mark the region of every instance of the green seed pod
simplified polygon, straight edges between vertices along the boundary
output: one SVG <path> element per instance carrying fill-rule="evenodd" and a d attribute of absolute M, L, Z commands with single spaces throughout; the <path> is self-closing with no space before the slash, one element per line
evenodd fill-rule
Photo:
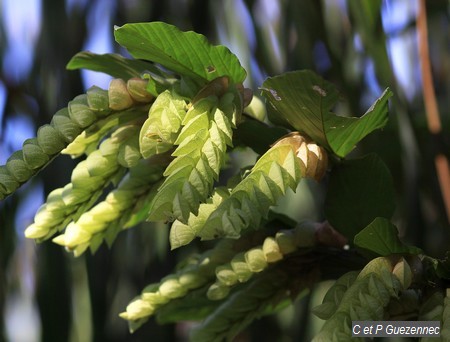
<path fill-rule="evenodd" d="M 68 109 L 70 118 L 80 126 L 80 127 L 85 128 L 89 126 L 97 120 L 96 114 L 90 109 L 87 100 L 87 96 L 84 94 L 76 97 L 68 103 Z"/>
<path fill-rule="evenodd" d="M 153 95 L 150 94 L 147 90 L 148 80 L 143 79 L 139 78 L 132 78 L 127 81 L 127 89 L 130 95 L 134 101 L 142 103 L 149 103 L 153 99 Z"/>
<path fill-rule="evenodd" d="M 53 155 L 58 153 L 65 148 L 66 144 L 62 136 L 55 128 L 50 125 L 43 125 L 38 129 L 37 134 L 37 141 L 39 145 L 42 149 L 47 155 Z"/>
<path fill-rule="evenodd" d="M 277 243 L 280 251 L 283 255 L 291 253 L 297 250 L 297 247 L 295 239 L 294 231 L 292 230 L 285 230 L 277 232 L 277 233 L 275 237 Z"/>
<path fill-rule="evenodd" d="M 36 138 L 28 139 L 23 143 L 23 156 L 26 163 L 29 168 L 34 170 L 41 167 L 46 164 L 49 160 L 49 156 L 45 153 L 39 145 Z"/>
<path fill-rule="evenodd" d="M 238 277 L 237 275 L 232 268 L 231 265 L 227 264 L 228 265 L 222 265 L 217 267 L 216 270 L 216 278 L 223 284 L 227 286 L 231 286 L 235 285 L 238 281 Z"/>
<path fill-rule="evenodd" d="M 239 282 L 246 282 L 251 278 L 253 274 L 248 265 L 245 258 L 245 253 L 238 253 L 231 261 L 231 266 L 233 270 L 236 274 L 238 278 Z"/>
<path fill-rule="evenodd" d="M 227 286 L 219 282 L 217 282 L 213 284 L 208 288 L 207 295 L 208 299 L 213 300 L 220 300 L 227 297 L 230 291 L 230 287 Z"/>
<path fill-rule="evenodd" d="M 108 91 L 100 88 L 96 86 L 92 86 L 92 87 L 88 89 L 86 93 L 87 95 L 87 103 L 90 109 L 94 111 L 100 112 L 101 115 L 105 115 L 110 112 L 109 106 L 109 102 Z"/>
<path fill-rule="evenodd" d="M 127 89 L 127 86 L 124 80 L 120 79 L 114 79 L 110 82 L 108 90 L 109 104 L 109 108 L 113 110 L 120 111 L 129 108 L 133 105 L 133 100 L 130 95 Z"/>
<path fill-rule="evenodd" d="M 70 119 L 69 114 L 68 108 L 63 108 L 56 113 L 53 117 L 50 124 L 61 134 L 66 143 L 70 143 L 82 132 L 82 128 L 75 122 Z"/>
<path fill-rule="evenodd" d="M 7 194 L 14 192 L 19 186 L 20 185 L 15 178 L 11 175 L 6 167 L 7 166 L 1 165 L 0 168 L 0 183 L 4 188 L 5 189 Z"/>
<path fill-rule="evenodd" d="M 262 250 L 267 261 L 269 263 L 277 262 L 283 258 L 283 255 L 280 251 L 280 249 L 275 239 L 271 237 L 267 237 L 264 241 L 262 248 Z"/>
<path fill-rule="evenodd" d="M 9 157 L 5 166 L 9 173 L 11 175 L 19 182 L 24 182 L 28 180 L 33 174 L 33 173 L 25 162 L 23 158 L 23 151 L 16 151 Z"/>
<path fill-rule="evenodd" d="M 263 271 L 268 265 L 263 252 L 260 248 L 253 248 L 245 253 L 245 259 L 248 265 L 250 270 L 255 273 L 257 273 Z"/>

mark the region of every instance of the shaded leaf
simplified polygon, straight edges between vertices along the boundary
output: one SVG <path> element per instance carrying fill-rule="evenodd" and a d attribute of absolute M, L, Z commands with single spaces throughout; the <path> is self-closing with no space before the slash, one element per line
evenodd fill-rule
<path fill-rule="evenodd" d="M 134 77 L 139 77 L 144 71 L 149 71 L 158 75 L 161 75 L 161 71 L 150 63 L 144 61 L 128 59 L 116 54 L 96 54 L 88 51 L 84 51 L 76 54 L 68 63 L 66 67 L 69 70 L 85 69 L 105 73 L 115 78 L 121 78 L 125 80 Z"/>
<path fill-rule="evenodd" d="M 412 246 L 407 246 L 400 241 L 397 228 L 386 218 L 378 217 L 359 233 L 354 237 L 354 244 L 359 247 L 372 251 L 382 256 L 387 256 L 391 254 L 419 254 L 423 252 L 419 248 Z"/>
<path fill-rule="evenodd" d="M 271 145 L 283 136 L 289 132 L 285 129 L 280 127 L 271 127 L 264 123 L 250 118 L 246 118 L 245 120 L 238 125 L 235 134 L 235 139 L 239 142 L 246 146 L 250 147 L 252 150 L 261 155 L 265 153 L 269 149 Z M 234 144 L 238 146 L 238 143 Z"/>
<path fill-rule="evenodd" d="M 382 160 L 376 154 L 370 154 L 361 158 L 350 160 L 346 160 L 334 167 L 331 173 L 329 183 L 325 204 L 325 210 L 326 216 L 332 226 L 347 237 L 351 241 L 358 232 L 365 227 L 377 217 L 381 217 L 390 218 L 394 212 L 395 206 L 395 195 L 392 177 L 388 169 Z"/>

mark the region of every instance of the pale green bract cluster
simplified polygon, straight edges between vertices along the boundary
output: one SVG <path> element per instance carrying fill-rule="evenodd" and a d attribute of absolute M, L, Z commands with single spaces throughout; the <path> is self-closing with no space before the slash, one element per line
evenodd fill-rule
<path fill-rule="evenodd" d="M 210 206 L 206 212 L 200 210 L 197 216 L 191 213 L 187 223 L 180 220 L 174 222 L 171 229 L 171 243 L 172 249 L 187 244 L 197 236 L 204 240 L 209 240 L 222 237 L 239 238 L 242 231 L 251 227 L 258 230 L 262 219 L 266 217 L 270 207 L 275 204 L 280 197 L 285 194 L 288 189 L 295 190 L 302 177 L 308 177 L 320 179 L 326 171 L 327 165 L 326 152 L 319 146 L 307 140 L 297 133 L 293 133 L 275 143 L 257 162 L 246 177 L 235 187 L 231 190 L 230 195 L 218 202 L 214 209 Z"/>
<path fill-rule="evenodd" d="M 171 149 L 177 138 L 181 127 L 182 122 L 186 114 L 186 101 L 174 91 L 166 90 L 159 95 L 150 109 L 148 118 L 144 123 L 141 129 L 139 137 L 140 145 L 140 151 L 143 157 L 147 158 L 153 155 L 165 152 Z"/>
<path fill-rule="evenodd" d="M 229 240 L 223 240 L 212 249 L 206 252 L 202 255 L 194 262 L 185 267 L 178 272 L 162 279 L 160 283 L 148 285 L 142 292 L 140 296 L 127 305 L 126 311 L 120 314 L 121 317 L 130 321 L 134 321 L 136 326 L 140 325 L 161 308 L 172 300 L 183 297 L 190 291 L 198 288 L 211 281 L 214 277 L 214 273 L 217 266 L 227 262 L 233 257 L 236 252 L 233 247 L 235 241 Z"/>
<path fill-rule="evenodd" d="M 252 280 L 247 287 L 233 294 L 225 301 L 210 315 L 198 326 L 193 329 L 190 336 L 190 341 L 232 341 L 235 336 L 254 320 L 264 315 L 266 310 L 274 307 L 274 298 L 286 298 L 286 288 L 289 284 L 290 280 L 288 274 L 275 268 L 273 270 L 264 273 Z"/>
<path fill-rule="evenodd" d="M 162 220 L 167 221 L 172 221 L 176 219 L 182 222 L 187 222 L 190 214 L 198 215 L 199 204 L 205 202 L 211 193 L 214 181 L 218 179 L 221 168 L 224 164 L 227 147 L 232 145 L 232 129 L 235 125 L 240 112 L 236 105 L 236 97 L 240 97 L 239 93 L 228 88 L 228 83 L 216 93 L 214 88 L 212 94 L 194 101 L 182 120 L 180 133 L 174 143 L 177 147 L 172 154 L 175 158 L 167 167 L 164 173 L 165 179 L 154 199 L 150 209 L 149 220 L 156 221 Z M 213 83 L 206 87 L 214 87 Z"/>
<path fill-rule="evenodd" d="M 55 157 L 61 152 L 77 157 L 85 153 L 88 154 L 96 149 L 100 140 L 114 127 L 135 120 L 148 110 L 147 104 L 154 99 L 146 90 L 147 80 L 137 78 L 126 81 L 120 80 L 113 80 L 107 91 L 94 86 L 87 90 L 86 94 L 79 95 L 68 103 L 68 107 L 60 110 L 54 115 L 50 124 L 41 126 L 38 130 L 36 138 L 26 139 L 21 150 L 17 151 L 10 156 L 5 165 L 0 166 L 0 200 L 4 199 L 15 191 L 50 162 Z"/>
<path fill-rule="evenodd" d="M 228 296 L 232 287 L 240 283 L 244 283 L 250 280 L 252 276 L 263 271 L 272 265 L 280 261 L 286 256 L 300 249 L 307 250 L 315 246 L 316 241 L 315 236 L 316 231 L 313 223 L 309 222 L 303 222 L 294 229 L 286 230 L 280 230 L 274 237 L 270 236 L 265 239 L 262 245 L 253 248 L 244 252 L 237 253 L 229 263 L 217 267 L 215 272 L 216 276 L 216 282 L 209 287 L 207 294 L 208 298 L 212 300 L 220 300 Z"/>
<path fill-rule="evenodd" d="M 406 290 L 411 284 L 411 269 L 407 262 L 402 258 L 395 264 L 389 258 L 383 257 L 378 257 L 369 262 L 357 276 L 354 272 L 345 275 L 340 279 L 336 283 L 329 291 L 325 297 L 322 305 L 313 310 L 322 318 L 327 320 L 324 325 L 319 334 L 314 337 L 313 342 L 338 341 L 350 340 L 352 337 L 351 322 L 358 320 L 368 320 L 372 321 L 383 320 L 385 309 L 393 298 L 397 298 L 402 290 Z"/>
<path fill-rule="evenodd" d="M 159 151 L 148 153 L 144 150 L 147 159 L 142 156 L 139 133 L 150 108 L 158 108 L 158 104 L 152 104 L 154 98 L 146 90 L 147 80 L 137 78 L 126 81 L 119 79 L 112 80 L 108 91 L 95 87 L 90 88 L 85 95 L 80 95 L 70 102 L 67 109 L 62 110 L 56 114 L 52 121 L 67 134 L 72 134 L 71 143 L 66 146 L 59 146 L 59 151 L 75 158 L 84 154 L 88 156 L 73 169 L 71 183 L 50 193 L 45 204 L 38 210 L 33 224 L 26 229 L 25 235 L 39 242 L 47 239 L 66 228 L 65 232 L 54 239 L 55 242 L 74 252 L 76 256 L 81 255 L 89 246 L 94 252 L 105 239 L 110 245 L 118 232 L 145 219 L 149 204 L 154 193 L 153 188 L 162 177 L 167 160 L 156 160 L 151 156 Z M 92 207 L 110 183 L 117 185 L 120 181 L 120 185 L 106 196 L 105 200 Z M 172 96 L 181 112 L 185 108 L 185 102 L 173 92 L 168 98 L 169 104 Z M 87 128 L 83 130 L 74 131 L 73 126 L 74 122 Z M 148 127 L 157 130 L 161 122 L 152 122 Z M 162 106 L 168 105 L 166 101 Z"/>
<path fill-rule="evenodd" d="M 281 261 L 285 256 L 300 250 L 307 252 L 316 245 L 316 229 L 314 223 L 304 222 L 297 227 L 289 230 L 280 230 L 274 236 L 270 236 L 270 231 L 264 230 L 251 232 L 238 240 L 232 239 L 223 239 L 213 249 L 206 252 L 193 263 L 189 263 L 177 272 L 165 278 L 158 284 L 152 284 L 147 286 L 139 297 L 131 302 L 120 316 L 130 321 L 130 326 L 132 330 L 136 329 L 151 316 L 158 315 L 161 309 L 174 300 L 185 297 L 192 291 L 200 288 L 204 288 L 205 296 L 211 300 L 218 301 L 228 296 L 232 287 L 240 282 L 249 287 L 241 288 L 240 292 L 251 293 L 254 286 L 252 276 L 258 274 L 254 281 L 260 284 L 261 280 L 273 276 L 272 271 L 269 266 Z M 281 271 L 276 278 L 282 278 L 286 275 Z M 279 290 L 274 285 L 270 291 Z M 264 290 L 256 296 L 264 296 Z M 220 193 L 215 195 L 220 197 Z"/>
<path fill-rule="evenodd" d="M 141 210 L 147 207 L 154 193 L 152 189 L 162 176 L 163 168 L 160 166 L 153 166 L 147 161 L 142 161 L 137 165 L 130 169 L 129 173 L 121 182 L 116 189 L 109 193 L 104 201 L 100 202 L 88 211 L 83 212 L 79 218 L 68 225 L 64 233 L 54 238 L 53 241 L 67 248 L 73 252 L 75 256 L 79 256 L 89 247 L 93 253 L 105 239 L 110 246 L 117 235 L 121 230 L 129 227 L 135 224 L 135 214 Z"/>
<path fill-rule="evenodd" d="M 49 194 L 46 202 L 39 209 L 32 224 L 25 230 L 25 236 L 40 241 L 46 240 L 59 231 L 65 228 L 68 223 L 76 219 L 93 204 L 103 192 L 103 188 L 109 184 L 115 177 L 120 176 L 124 170 L 117 161 L 117 155 L 120 144 L 114 141 L 113 137 L 107 139 L 101 144 L 100 149 L 93 152 L 83 161 L 78 164 L 73 171 L 71 178 L 71 182 L 64 187 L 54 190 Z"/>

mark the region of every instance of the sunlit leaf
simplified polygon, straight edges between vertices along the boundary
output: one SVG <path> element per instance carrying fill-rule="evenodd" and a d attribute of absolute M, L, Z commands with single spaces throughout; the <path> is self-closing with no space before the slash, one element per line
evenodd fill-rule
<path fill-rule="evenodd" d="M 191 31 L 183 32 L 174 26 L 161 22 L 128 24 L 115 28 L 115 40 L 127 49 L 134 58 L 146 60 L 158 63 L 170 70 L 192 79 L 199 85 L 203 85 L 207 82 L 221 76 L 229 76 L 233 83 L 242 83 L 246 76 L 246 72 L 241 66 L 236 56 L 227 48 L 223 46 L 212 46 L 204 36 Z"/>
<path fill-rule="evenodd" d="M 295 129 L 309 136 L 317 143 L 332 150 L 338 157 L 343 157 L 349 153 L 359 141 L 374 130 L 384 127 L 388 119 L 388 110 L 387 106 L 388 100 L 392 95 L 391 91 L 387 88 L 381 96 L 361 118 L 337 116 L 330 111 L 337 102 L 339 95 L 334 85 L 326 81 L 311 71 L 305 70 L 286 73 L 266 80 L 263 85 L 263 93 L 269 102 L 273 112 L 277 113 L 282 121 L 286 121 Z"/>

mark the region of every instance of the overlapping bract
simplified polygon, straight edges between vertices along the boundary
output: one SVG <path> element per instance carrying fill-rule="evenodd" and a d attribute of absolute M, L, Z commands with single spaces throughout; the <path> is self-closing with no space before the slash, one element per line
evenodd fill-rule
<path fill-rule="evenodd" d="M 265 273 L 251 281 L 248 286 L 240 291 L 235 293 L 225 301 L 210 315 L 199 325 L 192 330 L 190 337 L 190 341 L 232 341 L 234 337 L 254 320 L 264 315 L 265 311 L 272 308 L 277 301 L 275 298 L 283 298 L 286 294 L 286 288 L 289 284 L 289 275 L 277 269 L 274 269 L 269 272 Z"/>
<path fill-rule="evenodd" d="M 315 228 L 313 223 L 309 222 L 303 222 L 294 229 L 278 231 L 274 237 L 270 236 L 266 238 L 262 244 L 244 252 L 237 253 L 229 263 L 216 267 L 216 282 L 209 287 L 207 294 L 208 298 L 212 300 L 219 300 L 227 297 L 232 287 L 240 283 L 246 282 L 254 275 L 263 271 L 272 265 L 282 260 L 284 256 L 302 248 L 306 251 L 315 246 Z"/>
<path fill-rule="evenodd" d="M 79 218 L 68 225 L 64 233 L 54 238 L 54 242 L 66 247 L 68 250 L 73 251 L 75 256 L 80 256 L 88 247 L 94 252 L 104 240 L 110 245 L 120 231 L 142 220 L 142 218 L 135 219 L 134 215 L 147 207 L 154 193 L 151 188 L 162 178 L 163 169 L 160 165 L 152 166 L 151 160 L 141 162 L 130 170 L 128 174 L 122 181 L 117 188 L 109 193 L 104 201 L 100 202 L 88 211 L 83 212 Z"/>
<path fill-rule="evenodd" d="M 227 262 L 233 257 L 236 252 L 233 246 L 235 241 L 227 240 L 223 240 L 213 249 L 206 252 L 193 262 L 178 272 L 163 279 L 157 284 L 152 284 L 146 287 L 142 292 L 141 296 L 134 300 L 127 306 L 126 311 L 120 314 L 121 317 L 130 321 L 136 328 L 151 316 L 155 314 L 160 308 L 174 299 L 183 297 L 190 291 L 200 287 L 211 281 L 214 277 L 215 268 L 219 265 Z"/>
<path fill-rule="evenodd" d="M 138 134 L 142 120 L 148 111 L 149 105 L 153 100 L 152 96 L 146 92 L 147 81 L 142 79 L 131 79 L 127 81 L 116 79 L 111 82 L 108 91 L 95 87 L 90 88 L 85 95 L 78 96 L 63 109 L 56 113 L 51 123 L 40 128 L 36 140 L 35 150 L 40 149 L 49 155 L 55 155 L 60 152 L 76 157 L 86 153 L 87 158 L 79 163 L 73 170 L 70 183 L 64 187 L 51 192 L 46 201 L 37 212 L 34 222 L 25 231 L 26 236 L 40 242 L 51 237 L 57 232 L 63 230 L 68 224 L 71 228 L 67 245 L 60 237 L 59 243 L 75 250 L 75 254 L 79 255 L 88 245 L 80 243 L 72 244 L 75 236 L 82 236 L 84 231 L 73 229 L 78 218 L 92 229 L 102 227 L 108 222 L 102 215 L 91 216 L 87 219 L 88 215 L 80 216 L 91 208 L 102 194 L 106 186 L 111 183 L 117 184 L 128 169 L 136 166 L 142 158 L 139 149 Z M 109 196 L 106 202 L 121 202 L 113 199 L 124 192 L 116 191 Z M 63 144 L 53 141 L 62 135 L 66 142 Z M 106 204 L 98 205 L 94 211 L 97 215 L 100 208 L 106 209 Z M 115 205 L 133 204 L 132 200 Z M 99 246 L 95 241 L 93 250 Z M 24 156 L 29 156 L 26 151 Z"/>
<path fill-rule="evenodd" d="M 158 95 L 149 112 L 148 118 L 144 123 L 140 131 L 139 140 L 140 152 L 145 159 L 154 154 L 165 152 L 171 149 L 177 138 L 187 109 L 185 100 L 173 90 L 167 90 Z"/>
<path fill-rule="evenodd" d="M 40 208 L 35 217 L 34 223 L 25 230 L 25 237 L 32 238 L 41 241 L 48 239 L 57 232 L 65 228 L 66 225 L 73 220 L 77 220 L 80 215 L 91 207 L 103 192 L 103 188 L 116 178 L 123 174 L 124 168 L 119 164 L 117 159 L 120 143 L 114 136 L 102 142 L 99 149 L 90 153 L 86 159 L 78 164 L 73 171 L 71 178 L 71 182 L 64 187 L 52 191 L 49 195 L 46 202 Z"/>
<path fill-rule="evenodd" d="M 0 200 L 10 195 L 44 167 L 56 156 L 61 152 L 77 156 L 95 150 L 101 138 L 113 127 L 121 123 L 136 119 L 145 109 L 145 105 L 151 102 L 153 97 L 145 91 L 147 81 L 143 79 L 131 79 L 126 83 L 121 80 L 113 80 L 108 91 L 99 88 L 94 86 L 87 90 L 87 94 L 79 95 L 69 102 L 68 107 L 60 110 L 54 115 L 50 124 L 44 125 L 38 129 L 36 138 L 27 139 L 23 144 L 22 150 L 13 153 L 7 161 L 6 165 L 0 166 Z M 119 90 L 113 84 L 117 82 L 122 84 Z M 132 106 L 133 110 L 125 111 Z"/>
<path fill-rule="evenodd" d="M 149 220 L 156 221 L 162 220 L 171 221 L 177 219 L 182 222 L 187 222 L 190 213 L 197 214 L 199 205 L 207 199 L 211 193 L 214 181 L 218 179 L 219 173 L 225 161 L 227 146 L 232 146 L 232 128 L 236 123 L 241 111 L 240 105 L 241 95 L 233 87 L 229 87 L 227 78 L 220 78 L 209 84 L 197 95 L 182 122 L 182 128 L 175 142 L 177 146 L 172 155 L 176 158 L 168 166 L 164 174 L 166 178 L 154 199 L 150 211 Z"/>
<path fill-rule="evenodd" d="M 261 221 L 267 214 L 271 206 L 276 204 L 277 200 L 289 189 L 295 190 L 302 177 L 310 177 L 318 180 L 322 178 L 327 168 L 327 154 L 322 148 L 306 139 L 297 133 L 293 133 L 276 142 L 256 163 L 249 174 L 231 191 L 230 195 L 219 204 L 208 216 L 199 211 L 198 218 L 192 215 L 187 222 L 175 221 L 172 226 L 171 239 L 172 247 L 177 247 L 188 243 L 196 236 L 206 240 L 223 237 L 238 238 L 242 231 L 250 227 L 257 229 L 260 225 Z"/>
<path fill-rule="evenodd" d="M 329 341 L 342 341 L 351 339 L 352 334 L 351 327 L 351 322 L 358 320 L 368 320 L 372 321 L 383 320 L 384 309 L 389 303 L 391 298 L 395 298 L 399 295 L 400 291 L 406 290 L 411 284 L 411 278 L 407 279 L 403 275 L 408 272 L 404 269 L 409 269 L 409 274 L 411 274 L 408 263 L 402 258 L 397 263 L 393 263 L 389 258 L 381 257 L 374 259 L 365 266 L 355 279 L 354 273 L 342 276 L 344 278 L 338 281 L 336 287 L 330 289 L 330 295 L 327 294 L 321 307 L 315 311 L 320 313 L 321 317 L 328 318 L 319 334 L 313 339 L 314 342 Z"/>

